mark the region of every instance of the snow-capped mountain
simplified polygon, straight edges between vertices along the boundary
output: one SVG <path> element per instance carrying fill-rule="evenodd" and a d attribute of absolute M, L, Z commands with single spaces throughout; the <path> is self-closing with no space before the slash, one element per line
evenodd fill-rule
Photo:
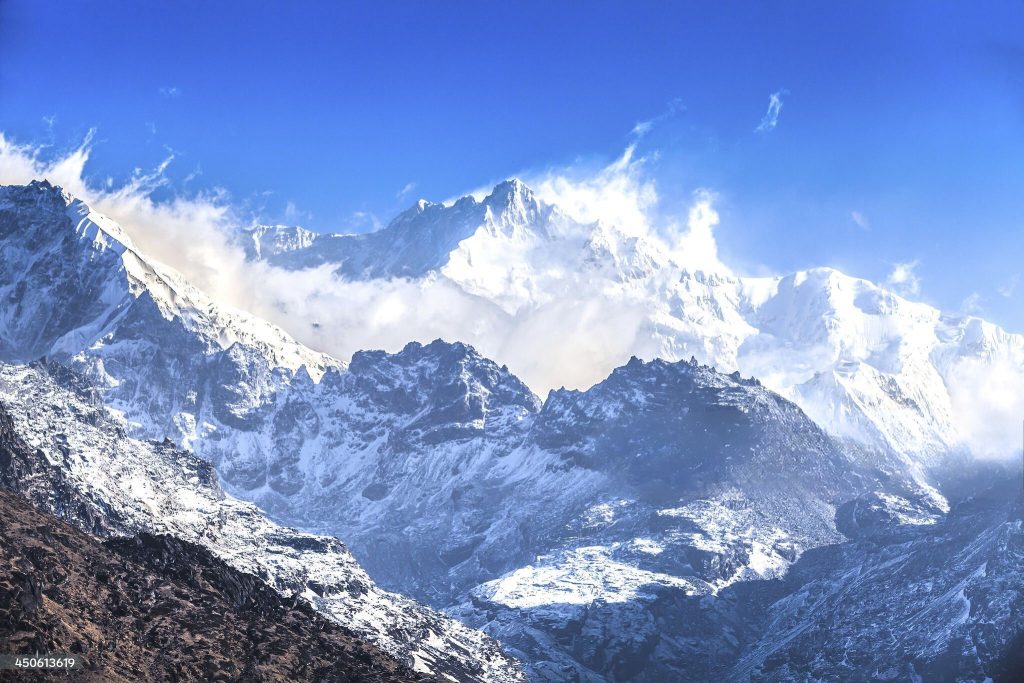
<path fill-rule="evenodd" d="M 783 554 L 768 549 L 773 567 L 785 566 L 783 555 L 838 538 L 832 522 L 836 505 L 869 486 L 861 464 L 852 460 L 796 407 L 752 381 L 726 377 L 698 364 L 634 361 L 588 392 L 555 391 L 543 405 L 517 378 L 465 345 L 437 342 L 424 346 L 413 342 L 398 354 L 358 352 L 346 372 L 328 372 L 319 383 L 295 383 L 282 392 L 259 428 L 195 444 L 243 494 L 284 518 L 311 528 L 336 530 L 360 554 L 373 574 L 388 584 L 441 604 L 482 581 L 500 576 L 564 545 L 583 545 L 605 515 L 625 515 L 641 536 L 649 523 L 665 533 L 674 514 L 689 520 L 688 511 L 674 510 L 682 503 L 711 498 L 748 511 L 736 526 L 770 525 Z M 277 467 L 288 474 L 288 486 L 267 486 L 261 472 L 253 476 L 245 452 L 278 452 Z M 734 575 L 700 577 L 712 587 Z M 748 552 L 761 538 L 738 539 Z M 736 565 L 735 576 L 742 576 L 747 567 Z"/>
<path fill-rule="evenodd" d="M 463 241 L 471 237 L 483 228 L 509 248 L 512 244 L 521 251 L 535 245 L 538 237 L 559 232 L 559 227 L 569 227 L 573 223 L 554 207 L 542 205 L 521 181 L 513 180 L 497 186 L 491 195 L 479 202 L 472 196 L 462 198 L 449 206 L 420 201 L 392 221 L 386 229 L 371 233 L 351 235 L 318 234 L 304 247 L 265 257 L 275 263 L 291 268 L 302 268 L 328 264 L 334 265 L 340 273 L 353 278 L 418 277 L 446 266 Z"/>
<path fill-rule="evenodd" d="M 513 373 L 461 343 L 411 343 L 398 353 L 359 351 L 348 364 L 305 348 L 273 325 L 214 302 L 176 273 L 138 252 L 120 227 L 46 183 L 0 189 L 0 359 L 19 364 L 45 354 L 69 365 L 86 379 L 129 436 L 175 441 L 214 464 L 229 492 L 304 530 L 342 538 L 382 587 L 412 595 L 498 637 L 525 661 L 531 678 L 550 681 L 717 679 L 748 654 L 765 627 L 738 603 L 784 596 L 772 586 L 809 551 L 862 535 L 868 520 L 878 518 L 901 529 L 935 527 L 950 507 L 935 485 L 933 465 L 961 440 L 953 416 L 957 367 L 968 361 L 982 367 L 1018 363 L 1022 340 L 974 318 L 951 318 L 834 271 L 816 270 L 784 278 L 753 279 L 686 269 L 664 244 L 627 227 L 582 224 L 536 199 L 521 182 L 507 182 L 482 201 L 467 197 L 450 205 L 419 204 L 378 234 L 313 239 L 307 247 L 293 248 L 295 234 L 281 229 L 257 253 L 289 268 L 335 264 L 347 277 L 444 278 L 513 317 L 596 282 L 609 296 L 642 308 L 646 362 L 633 359 L 585 391 L 558 390 L 542 401 Z M 421 621 L 321 590 L 321 579 L 295 584 L 324 561 L 362 571 L 342 549 L 308 559 L 267 540 L 281 529 L 233 498 L 191 490 L 213 474 L 172 446 L 103 436 L 54 417 L 34 427 L 25 411 L 22 432 L 54 446 L 48 486 L 95 502 L 73 508 L 35 492 L 54 509 L 100 532 L 123 516 L 135 529 L 166 526 L 188 540 L 213 539 L 244 568 L 276 577 L 344 620 Z M 478 631 L 446 625 L 388 636 L 420 666 L 433 667 L 447 647 L 460 648 L 458 676 L 515 676 L 514 667 Z M 207 530 L 214 497 L 246 521 L 231 539 Z M 40 401 L 91 423 L 99 416 L 61 396 Z M 296 562 L 265 569 L 251 547 L 283 552 Z M 68 451 L 98 464 L 83 466 L 60 448 L 73 432 L 85 430 L 87 440 Z M 766 383 L 713 369 L 699 359 L 713 360 L 721 368 L 754 367 Z M 29 412 L 37 395 L 11 391 L 13 400 Z M 113 462 L 91 453 L 92 442 L 115 454 Z M 64 469 L 82 475 L 53 486 Z M 25 380 L 12 368 L 11 387 Z M 142 453 L 123 455 L 124 442 Z"/>
<path fill-rule="evenodd" d="M 471 623 L 482 623 L 508 647 L 531 663 L 531 679 L 544 682 L 625 680 L 649 683 L 664 681 L 807 681 L 863 680 L 1016 681 L 1024 670 L 1024 571 L 1024 529 L 1018 479 L 1012 488 L 956 506 L 946 515 L 908 516 L 904 504 L 871 494 L 855 502 L 862 509 L 858 539 L 807 551 L 780 580 L 734 582 L 711 596 L 690 595 L 682 588 L 645 582 L 642 590 L 627 599 L 565 601 L 556 605 L 506 604 L 514 593 L 505 590 L 498 603 L 480 595 L 459 615 Z M 577 577 L 591 567 L 583 558 L 577 558 Z M 711 519 L 729 517 L 720 510 L 708 512 Z"/>
<path fill-rule="evenodd" d="M 106 404 L 123 412 L 136 434 L 149 438 L 171 437 L 185 443 L 211 424 L 241 424 L 254 409 L 269 402 L 276 390 L 304 367 L 303 374 L 318 377 L 328 368 L 343 368 L 343 363 L 298 344 L 282 330 L 254 316 L 213 301 L 177 273 L 140 253 L 120 226 L 45 181 L 0 188 L 0 294 L 5 302 L 0 319 L 0 359 L 19 363 L 46 356 L 71 362 L 104 389 Z"/>
<path fill-rule="evenodd" d="M 243 244 L 246 254 L 249 258 L 266 259 L 278 256 L 285 253 L 310 246 L 316 237 L 316 233 L 298 226 L 270 225 L 257 225 L 245 231 Z"/>
<path fill-rule="evenodd" d="M 633 648 L 615 644 L 613 624 L 592 615 L 591 626 L 608 632 L 590 644 L 611 659 L 591 661 L 558 644 L 557 635 L 595 604 L 623 604 L 653 620 L 653 597 L 668 591 L 682 604 L 715 594 L 735 583 L 781 576 L 805 550 L 843 540 L 835 522 L 838 508 L 865 491 L 878 491 L 912 523 L 933 523 L 947 506 L 941 495 L 890 464 L 842 449 L 796 406 L 751 380 L 724 375 L 695 362 L 632 361 L 589 391 L 554 391 L 543 404 L 514 376 L 465 345 L 437 341 L 426 346 L 412 342 L 400 354 L 356 353 L 347 371 L 326 373 L 320 383 L 294 383 L 284 390 L 258 430 L 196 445 L 260 505 L 305 528 L 329 530 L 345 538 L 369 571 L 387 586 L 449 609 L 466 621 L 513 641 L 535 678 L 552 666 L 588 681 L 615 680 L 611 661 L 630 660 L 639 670 L 662 671 L 645 644 L 652 634 L 637 634 Z M 293 487 L 271 489 L 235 463 L 235 454 L 253 450 L 279 453 Z M 524 628 L 539 634 L 522 643 Z"/>
<path fill-rule="evenodd" d="M 876 285 L 825 267 L 778 277 L 739 277 L 715 262 L 696 267 L 685 253 L 636 226 L 601 222 L 581 224 L 556 207 L 541 202 L 520 180 L 502 182 L 482 202 L 469 196 L 449 204 L 419 203 L 380 231 L 363 235 L 317 235 L 308 246 L 266 258 L 288 269 L 333 264 L 345 278 L 438 277 L 501 308 L 506 315 L 524 319 L 560 300 L 575 301 L 579 291 L 598 293 L 609 309 L 626 308 L 639 319 L 631 349 L 636 356 L 674 361 L 692 357 L 721 369 L 752 375 L 794 401 L 832 434 L 875 447 L 891 447 L 929 465 L 951 450 L 979 447 L 979 434 L 988 428 L 971 419 L 978 396 L 977 377 L 1010 373 L 1024 377 L 1024 336 L 1010 334 L 976 317 L 947 315 L 926 304 L 910 301 Z M 449 337 L 478 344 L 476 322 L 469 318 L 463 326 L 454 321 Z M 519 360 L 517 350 L 480 345 L 497 359 Z"/>
<path fill-rule="evenodd" d="M 299 532 L 270 522 L 255 506 L 224 494 L 209 463 L 166 442 L 141 441 L 126 436 L 126 424 L 106 412 L 98 394 L 81 377 L 52 362 L 29 365 L 0 365 L 0 483 L 89 532 L 105 536 L 158 532 L 204 546 L 232 567 L 259 577 L 281 592 L 308 600 L 316 609 L 383 648 L 418 671 L 458 681 L 522 681 L 518 666 L 489 638 L 404 597 L 378 589 L 342 543 L 333 538 Z"/>

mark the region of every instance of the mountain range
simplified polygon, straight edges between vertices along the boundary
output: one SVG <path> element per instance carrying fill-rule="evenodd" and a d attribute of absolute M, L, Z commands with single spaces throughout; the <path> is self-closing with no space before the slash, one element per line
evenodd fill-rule
<path fill-rule="evenodd" d="M 482 201 L 470 196 L 443 205 L 421 201 L 376 233 L 310 235 L 300 228 L 255 229 L 246 234 L 263 247 L 250 253 L 284 268 L 299 269 L 328 265 L 348 279 L 437 277 L 500 308 L 506 315 L 524 317 L 569 298 L 574 290 L 599 291 L 609 307 L 627 306 L 641 315 L 631 345 L 640 357 L 672 361 L 693 358 L 722 370 L 753 375 L 802 407 L 809 416 L 838 437 L 914 454 L 919 461 L 971 446 L 978 428 L 963 416 L 979 397 L 971 382 L 990 373 L 1019 372 L 1024 363 L 1024 338 L 970 315 L 947 314 L 831 268 L 818 268 L 775 277 L 740 277 L 709 255 L 695 262 L 686 249 L 641 227 L 602 222 L 583 223 L 540 199 L 520 180 L 499 183 Z M 461 341 L 473 342 L 472 324 L 451 333 Z M 499 348 L 496 353 L 516 358 L 514 351 Z"/>
<path fill-rule="evenodd" d="M 972 316 L 950 316 L 829 268 L 764 279 L 694 268 L 677 248 L 628 226 L 579 222 L 514 180 L 499 184 L 486 198 L 417 204 L 379 232 L 362 235 L 319 235 L 279 225 L 239 232 L 248 256 L 288 270 L 329 267 L 345 280 L 446 280 L 513 321 L 559 303 L 563 294 L 585 287 L 641 313 L 635 340 L 639 353 L 584 390 L 558 389 L 541 399 L 516 375 L 471 347 L 472 330 L 452 329 L 453 341 L 412 342 L 399 352 L 361 351 L 344 360 L 307 348 L 272 324 L 218 302 L 133 245 L 130 232 L 46 181 L 0 189 L 0 395 L 11 454 L 2 463 L 4 485 L 96 536 L 169 533 L 309 604 L 417 672 L 463 680 L 522 680 L 556 681 L 927 679 L 998 680 L 1014 669 L 1024 590 L 1020 509 L 1000 467 L 981 467 L 972 494 L 991 488 L 985 502 L 965 502 L 953 474 L 977 446 L 971 423 L 960 418 L 974 378 L 1024 367 L 1024 339 Z M 895 643 L 881 655 L 870 648 L 875 630 Z"/>

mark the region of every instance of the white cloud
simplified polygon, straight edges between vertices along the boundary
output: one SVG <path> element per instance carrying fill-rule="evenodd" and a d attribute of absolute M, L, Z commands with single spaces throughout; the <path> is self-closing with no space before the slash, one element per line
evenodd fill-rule
<path fill-rule="evenodd" d="M 967 296 L 961 304 L 961 312 L 974 315 L 982 313 L 981 298 L 979 292 L 973 292 Z"/>
<path fill-rule="evenodd" d="M 1024 369 L 1017 358 L 967 358 L 960 361 L 953 369 L 947 381 L 950 391 L 953 411 L 962 434 L 974 454 L 981 457 L 1004 458 L 1008 454 L 1021 452 L 1021 421 L 1024 417 Z"/>
<path fill-rule="evenodd" d="M 666 110 L 653 118 L 637 122 L 632 129 L 630 134 L 638 140 L 646 135 L 658 125 L 670 118 L 685 111 L 686 107 L 681 98 L 675 98 L 667 105 Z"/>
<path fill-rule="evenodd" d="M 789 93 L 785 90 L 781 90 L 770 94 L 768 109 L 758 125 L 755 129 L 755 132 L 765 132 L 773 130 L 777 125 L 783 105 L 782 96 Z"/>
<path fill-rule="evenodd" d="M 416 188 L 417 184 L 416 182 L 408 182 L 396 195 L 397 200 L 403 200 L 407 196 Z"/>
<path fill-rule="evenodd" d="M 159 94 L 166 98 L 176 98 L 181 96 L 182 92 L 178 87 L 174 86 L 164 86 L 159 88 Z"/>
<path fill-rule="evenodd" d="M 631 134 L 639 138 L 647 134 L 653 127 L 653 120 L 647 120 L 643 121 L 637 122 L 631 131 Z"/>
<path fill-rule="evenodd" d="M 534 177 L 526 176 L 525 180 L 542 201 L 557 206 L 575 220 L 585 224 L 598 222 L 615 227 L 627 235 L 644 239 L 664 247 L 672 253 L 677 264 L 692 270 L 725 272 L 729 270 L 718 258 L 716 241 L 713 232 L 720 219 L 713 207 L 715 196 L 709 189 L 696 190 L 685 221 L 674 215 L 663 215 L 660 210 L 660 199 L 655 182 L 645 172 L 647 157 L 635 157 L 636 145 L 629 145 L 619 158 L 607 166 L 596 170 L 586 167 L 554 170 Z"/>
<path fill-rule="evenodd" d="M 295 225 L 312 219 L 312 214 L 307 211 L 301 210 L 294 201 L 288 200 L 286 203 L 283 217 L 285 224 L 291 225 Z"/>
<path fill-rule="evenodd" d="M 595 171 L 589 168 L 554 170 L 532 177 L 528 176 L 524 179 L 541 200 L 558 206 L 573 218 L 582 223 L 604 222 L 618 226 L 631 234 L 638 235 L 651 233 L 653 229 L 649 219 L 658 198 L 654 183 L 642 176 L 643 159 L 634 158 L 635 146 L 631 144 L 613 164 Z"/>
<path fill-rule="evenodd" d="M 898 293 L 905 296 L 915 296 L 920 293 L 921 285 L 920 277 L 916 274 L 916 269 L 919 264 L 917 260 L 907 262 L 895 263 L 892 270 L 887 278 L 887 282 L 890 287 Z"/>
<path fill-rule="evenodd" d="M 850 217 L 851 219 L 857 226 L 866 231 L 870 231 L 871 227 L 870 222 L 864 214 L 858 211 L 852 211 Z"/>
<path fill-rule="evenodd" d="M 650 334 L 649 291 L 633 292 L 630 287 L 659 285 L 616 281 L 593 273 L 556 274 L 558 286 L 549 298 L 511 312 L 480 296 L 472 295 L 451 279 L 436 275 L 417 281 L 402 279 L 349 282 L 338 278 L 328 266 L 297 272 L 248 261 L 235 239 L 240 221 L 223 191 L 174 196 L 163 175 L 170 158 L 151 172 L 138 172 L 122 187 L 106 182 L 97 187 L 83 179 L 92 139 L 54 159 L 43 158 L 40 148 L 15 144 L 0 134 L 0 184 L 20 183 L 46 177 L 122 224 L 140 251 L 182 272 L 191 282 L 221 302 L 245 310 L 279 325 L 305 344 L 346 360 L 356 350 L 376 347 L 395 352 L 412 340 L 429 341 L 437 337 L 471 343 L 484 355 L 506 364 L 538 393 L 562 385 L 581 388 L 598 381 L 632 354 L 647 359 L 663 354 L 655 335 Z M 631 147 L 610 165 L 596 169 L 574 168 L 553 170 L 528 180 L 543 199 L 558 202 L 571 215 L 585 222 L 614 220 L 625 234 L 667 246 L 680 266 L 705 270 L 724 269 L 718 258 L 714 232 L 718 222 L 714 195 L 705 189 L 695 193 L 686 216 L 662 215 L 656 184 L 643 173 L 644 162 Z M 1006 453 L 1019 435 L 1020 416 L 1024 413 L 1024 370 L 1013 358 L 993 364 L 969 359 L 956 367 L 948 382 L 959 427 L 979 453 Z M 895 264 L 888 283 L 904 293 L 920 292 L 916 261 Z M 781 366 L 777 355 L 765 359 L 762 379 Z M 571 263 L 568 253 L 555 255 L 554 263 Z M 158 188 L 171 198 L 157 201 L 152 192 Z M 377 221 L 367 213 L 362 220 Z"/>
<path fill-rule="evenodd" d="M 182 182 L 185 184 L 191 183 L 192 181 L 201 176 L 203 173 L 201 165 L 197 165 L 192 172 L 186 175 Z"/>
<path fill-rule="evenodd" d="M 383 222 L 372 212 L 356 210 L 352 213 L 350 219 L 352 228 L 357 232 L 370 232 L 379 230 L 384 227 Z"/>
<path fill-rule="evenodd" d="M 235 241 L 238 225 L 245 224 L 222 191 L 175 196 L 163 175 L 172 157 L 151 172 L 138 171 L 127 184 L 94 186 L 83 179 L 92 139 L 53 162 L 40 158 L 40 150 L 0 140 L 0 183 L 22 183 L 45 176 L 121 224 L 142 252 L 182 272 L 194 284 L 216 299 L 276 323 L 307 345 L 344 359 L 357 350 L 376 347 L 395 352 L 411 340 L 428 341 L 438 337 L 470 343 L 487 356 L 507 365 L 539 393 L 556 386 L 584 387 L 599 380 L 632 354 L 650 358 L 658 354 L 649 335 L 640 334 L 647 310 L 616 281 L 562 270 L 553 281 L 553 296 L 511 312 L 439 275 L 418 282 L 404 279 L 346 282 L 325 268 L 296 272 L 248 262 Z M 601 221 L 634 238 L 666 246 L 683 265 L 706 270 L 720 268 L 713 232 L 718 219 L 710 192 L 697 192 L 688 214 L 680 218 L 659 215 L 656 185 L 642 173 L 645 161 L 630 148 L 611 164 L 599 169 L 568 168 L 550 171 L 527 180 L 542 199 L 558 203 L 566 212 L 585 223 Z M 564 252 L 551 254 L 552 263 L 573 263 L 579 252 L 579 243 L 551 246 Z M 367 229 L 380 229 L 380 221 L 370 212 L 356 212 L 351 220 Z M 159 187 L 172 198 L 156 201 L 152 192 Z M 553 338 L 562 341 L 554 348 L 542 340 Z"/>

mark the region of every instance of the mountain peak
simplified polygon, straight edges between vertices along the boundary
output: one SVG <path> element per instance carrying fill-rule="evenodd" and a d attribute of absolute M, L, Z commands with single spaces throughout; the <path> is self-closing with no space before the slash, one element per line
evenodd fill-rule
<path fill-rule="evenodd" d="M 32 180 L 28 185 L 0 185 L 0 199 L 19 205 L 29 205 L 38 207 L 47 206 L 58 211 L 62 211 L 73 202 L 73 197 L 60 186 L 52 184 L 48 179 Z"/>
<path fill-rule="evenodd" d="M 502 182 L 495 186 L 490 194 L 482 202 L 496 217 L 519 224 L 523 224 L 535 221 L 541 213 L 542 205 L 530 188 L 518 178 L 513 178 Z"/>
<path fill-rule="evenodd" d="M 299 226 L 277 225 L 256 225 L 244 230 L 243 246 L 249 258 L 254 259 L 269 258 L 280 254 L 298 250 L 311 245 L 318 235 L 314 232 Z"/>
<path fill-rule="evenodd" d="M 523 204 L 528 204 L 536 202 L 537 200 L 532 190 L 520 179 L 513 177 L 495 185 L 490 194 L 484 199 L 484 203 L 494 206 L 508 206 L 514 203 Z"/>

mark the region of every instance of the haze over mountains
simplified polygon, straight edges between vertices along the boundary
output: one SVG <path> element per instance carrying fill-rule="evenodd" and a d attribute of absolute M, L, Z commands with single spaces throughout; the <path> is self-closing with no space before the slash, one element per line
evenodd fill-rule
<path fill-rule="evenodd" d="M 545 201 L 514 179 L 485 194 L 442 204 L 419 202 L 378 233 L 320 236 L 281 226 L 218 234 L 225 272 L 189 279 L 211 264 L 210 237 L 188 276 L 148 254 L 152 229 L 119 225 L 48 181 L 0 188 L 0 393 L 22 455 L 5 461 L 5 485 L 95 534 L 163 531 L 200 545 L 288 594 L 297 594 L 416 670 L 467 680 L 520 680 L 519 667 L 481 630 L 497 638 L 534 681 L 843 678 L 881 623 L 900 646 L 865 663 L 877 677 L 998 676 L 1012 667 L 1013 640 L 1024 628 L 1019 507 L 1010 488 L 996 486 L 975 508 L 954 499 L 969 484 L 977 494 L 1013 475 L 1005 461 L 983 466 L 971 458 L 1014 454 L 1024 339 L 972 316 L 950 316 L 829 268 L 764 278 L 738 277 L 717 261 L 711 229 L 716 219 L 707 198 L 698 198 L 687 229 L 671 239 L 617 210 L 601 221 Z M 279 310 L 308 288 L 272 296 L 271 287 L 314 281 L 319 293 L 280 320 L 307 319 L 301 334 L 338 333 L 329 315 L 364 321 L 368 337 L 439 328 L 445 341 L 407 339 L 396 352 L 362 350 L 343 358 L 309 348 L 247 309 Z M 850 655 L 807 659 L 791 643 L 832 620 L 849 625 L 850 639 L 806 646 Z M 238 273 L 269 276 L 249 302 L 220 300 L 218 284 Z M 533 391 L 561 371 L 582 390 Z M 871 574 L 886 571 L 888 612 L 876 604 Z M 370 578 L 448 615 L 378 588 Z M 1006 395 L 985 395 L 992 386 L 1009 386 Z"/>

